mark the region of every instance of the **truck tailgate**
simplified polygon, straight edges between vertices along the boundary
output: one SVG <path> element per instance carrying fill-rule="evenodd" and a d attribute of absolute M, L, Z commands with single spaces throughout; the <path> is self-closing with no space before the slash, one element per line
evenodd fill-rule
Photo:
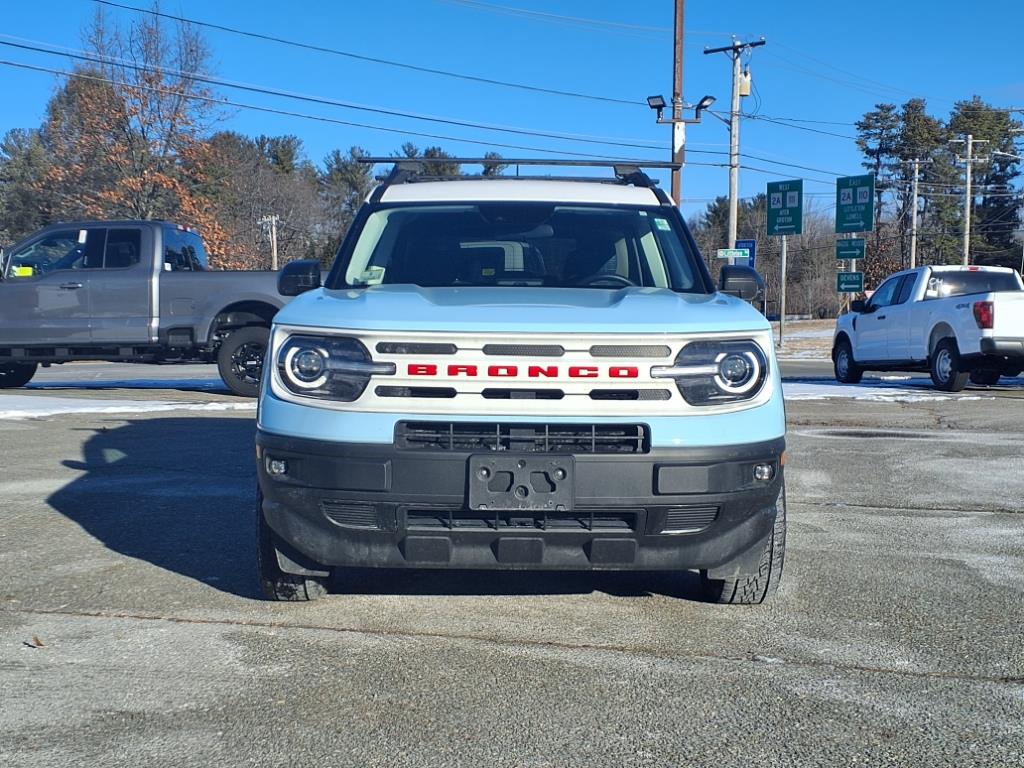
<path fill-rule="evenodd" d="M 990 335 L 995 338 L 1024 338 L 1024 291 L 1002 291 L 988 295 L 994 303 L 994 325 Z"/>

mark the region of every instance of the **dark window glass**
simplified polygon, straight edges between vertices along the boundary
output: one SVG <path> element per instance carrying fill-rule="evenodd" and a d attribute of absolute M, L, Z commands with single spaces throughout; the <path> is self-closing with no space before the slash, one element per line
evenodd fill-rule
<path fill-rule="evenodd" d="M 46 273 L 56 269 L 68 269 L 82 266 L 88 230 L 73 229 L 53 232 L 31 242 L 10 254 L 9 275 L 16 277 L 31 277 Z"/>
<path fill-rule="evenodd" d="M 188 255 L 188 248 L 185 237 L 187 233 L 174 227 L 163 227 L 164 256 L 164 271 L 192 271 L 192 265 Z"/>
<path fill-rule="evenodd" d="M 917 278 L 917 274 L 912 274 L 904 277 L 900 287 L 895 304 L 902 304 L 908 301 L 913 291 Z"/>
<path fill-rule="evenodd" d="M 201 271 L 209 269 L 207 254 L 201 237 L 194 232 L 184 232 L 184 239 L 188 250 L 187 253 L 191 266 L 194 271 Z"/>
<path fill-rule="evenodd" d="M 871 297 L 868 303 L 868 307 L 879 308 L 891 305 L 894 299 L 898 285 L 902 281 L 902 277 L 895 277 L 887 280 L 877 289 Z"/>
<path fill-rule="evenodd" d="M 1010 272 L 960 271 L 934 272 L 928 284 L 928 296 L 932 298 L 940 298 L 1001 291 L 1020 291 L 1021 287 L 1015 274 Z"/>
<path fill-rule="evenodd" d="M 121 269 L 130 267 L 139 262 L 141 255 L 141 232 L 137 229 L 110 229 L 107 234 L 103 268 L 108 269 Z"/>

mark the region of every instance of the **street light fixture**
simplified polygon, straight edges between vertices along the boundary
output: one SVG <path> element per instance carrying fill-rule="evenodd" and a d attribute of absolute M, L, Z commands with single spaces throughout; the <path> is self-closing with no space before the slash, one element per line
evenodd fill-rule
<path fill-rule="evenodd" d="M 684 105 L 684 108 L 690 109 L 694 109 L 695 115 L 693 119 L 677 118 L 663 118 L 663 112 L 667 104 L 663 96 L 659 95 L 656 95 L 647 97 L 648 106 L 657 113 L 656 123 L 661 124 L 668 124 L 681 123 L 692 124 L 701 122 L 701 114 L 711 106 L 716 100 L 714 96 L 706 95 L 695 105 Z"/>

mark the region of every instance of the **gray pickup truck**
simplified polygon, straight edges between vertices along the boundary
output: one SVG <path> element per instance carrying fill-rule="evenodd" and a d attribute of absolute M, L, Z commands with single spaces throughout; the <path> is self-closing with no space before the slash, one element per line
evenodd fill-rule
<path fill-rule="evenodd" d="M 215 362 L 225 383 L 236 395 L 256 396 L 271 320 L 287 299 L 277 294 L 275 271 L 210 271 L 202 238 L 192 230 L 163 221 L 87 221 L 50 225 L 8 249 L 0 258 L 0 388 L 25 386 L 40 366 L 83 360 L 144 362 L 148 363 Z"/>

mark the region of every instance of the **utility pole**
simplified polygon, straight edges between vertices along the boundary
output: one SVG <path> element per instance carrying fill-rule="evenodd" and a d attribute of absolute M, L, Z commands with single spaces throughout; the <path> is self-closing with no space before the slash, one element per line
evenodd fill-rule
<path fill-rule="evenodd" d="M 275 214 L 262 216 L 257 222 L 266 227 L 269 226 L 269 230 L 271 246 L 271 267 L 273 271 L 278 271 L 278 265 L 277 228 L 279 217 Z"/>
<path fill-rule="evenodd" d="M 918 200 L 919 178 L 919 168 L 921 164 L 928 164 L 932 162 L 931 160 L 923 160 L 919 158 L 915 158 L 914 160 L 904 161 L 913 165 L 912 200 L 910 256 L 909 268 L 913 270 L 916 266 L 917 231 L 918 219 Z"/>
<path fill-rule="evenodd" d="M 732 94 L 729 127 L 730 137 L 729 216 L 728 248 L 734 248 L 737 234 L 738 220 L 739 140 L 741 85 L 743 74 L 741 70 L 741 56 L 746 51 L 766 44 L 766 40 L 762 37 L 759 41 L 743 42 L 736 40 L 729 46 L 705 49 L 703 54 L 726 53 L 732 58 Z M 735 259 L 730 258 L 728 263 L 733 264 Z"/>
<path fill-rule="evenodd" d="M 965 164 L 965 174 L 964 227 L 962 264 L 965 266 L 969 265 L 971 219 L 972 207 L 972 172 L 973 164 L 977 162 L 985 162 L 987 158 L 974 158 L 973 153 L 973 148 L 975 144 L 989 143 L 984 140 L 975 140 L 972 134 L 967 134 L 966 139 L 954 139 L 951 143 L 964 143 L 966 147 L 965 157 L 956 156 L 956 160 Z"/>
<path fill-rule="evenodd" d="M 675 0 L 674 47 L 673 85 L 672 102 L 672 161 L 680 166 L 671 170 L 671 195 L 677 206 L 681 196 L 681 166 L 685 159 L 685 124 L 682 119 L 683 61 L 683 36 L 685 0 Z"/>

